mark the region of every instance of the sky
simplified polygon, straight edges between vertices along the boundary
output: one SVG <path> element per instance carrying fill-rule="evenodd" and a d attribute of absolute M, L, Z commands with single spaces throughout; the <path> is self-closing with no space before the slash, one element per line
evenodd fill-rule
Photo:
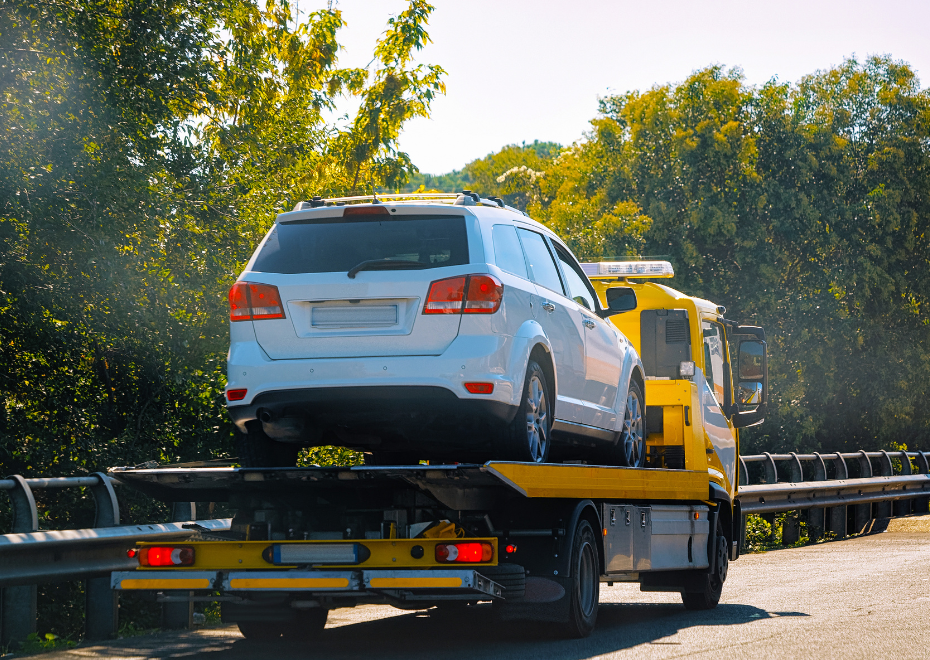
<path fill-rule="evenodd" d="M 598 97 L 682 81 L 693 71 L 713 64 L 741 68 L 748 84 L 762 84 L 773 78 L 786 83 L 839 64 L 849 56 L 889 55 L 912 65 L 924 88 L 930 87 L 930 0 L 780 0 L 771 3 L 758 0 L 616 0 L 611 2 L 588 0 L 430 0 L 435 7 L 427 29 L 433 42 L 418 53 L 418 62 L 441 65 L 446 71 L 447 94 L 434 100 L 430 118 L 410 120 L 400 138 L 400 147 L 424 173 L 443 174 L 510 144 L 540 140 L 568 145 L 583 138 L 597 112 Z M 373 48 L 389 17 L 404 10 L 405 0 L 333 0 L 348 25 L 339 33 L 341 66 L 365 66 L 371 61 Z M 324 0 L 299 0 L 300 13 L 327 7 Z M 351 102 L 341 103 L 339 113 L 352 112 Z"/>

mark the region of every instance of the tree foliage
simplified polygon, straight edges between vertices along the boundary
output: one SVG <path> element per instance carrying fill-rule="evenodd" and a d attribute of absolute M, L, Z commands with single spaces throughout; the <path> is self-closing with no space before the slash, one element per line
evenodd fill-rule
<path fill-rule="evenodd" d="M 769 337 L 774 404 L 765 425 L 745 432 L 743 450 L 832 450 L 885 446 L 928 447 L 930 380 L 926 379 L 930 341 L 930 98 L 907 65 L 877 56 L 861 62 L 851 58 L 835 69 L 815 73 L 794 84 L 771 82 L 758 88 L 746 85 L 739 71 L 715 67 L 699 70 L 682 83 L 604 98 L 588 139 L 567 149 L 522 188 L 530 213 L 551 225 L 583 259 L 628 254 L 663 255 L 675 263 L 677 288 L 728 306 L 727 317 L 765 326 Z"/>
<path fill-rule="evenodd" d="M 444 91 L 441 67 L 413 63 L 414 53 L 429 41 L 425 25 L 432 7 L 422 0 L 410 0 L 405 11 L 389 19 L 368 69 L 339 68 L 337 34 L 344 24 L 339 10 L 299 15 L 287 0 L 15 0 L 0 11 L 0 206 L 0 469 L 29 476 L 71 475 L 155 460 L 160 463 L 230 456 L 233 432 L 223 401 L 228 330 L 226 292 L 276 213 L 316 194 L 336 195 L 402 184 L 415 169 L 396 141 L 406 120 L 428 114 L 431 100 Z M 91 526 L 93 505 L 77 491 L 37 491 L 42 528 Z M 63 636 L 81 630 L 81 612 L 71 591 L 48 588 L 40 600 L 41 626 Z M 121 493 L 123 521 L 148 521 L 166 511 L 127 492 Z M 324 118 L 342 93 L 359 97 L 362 105 L 356 117 L 329 123 Z M 350 460 L 336 450 L 319 450 L 308 460 Z M 0 527 L 8 528 L 9 510 L 0 505 Z"/>
<path fill-rule="evenodd" d="M 415 169 L 396 141 L 408 119 L 428 114 L 431 101 L 444 90 L 441 67 L 414 63 L 414 54 L 430 40 L 425 29 L 431 6 L 422 0 L 411 0 L 404 11 L 388 20 L 368 69 L 339 68 L 337 32 L 345 25 L 338 10 L 299 15 L 287 0 L 112 0 L 70 1 L 20 0 L 0 12 L 0 183 L 0 358 L 4 365 L 0 382 L 0 460 L 4 473 L 71 474 L 150 460 L 171 461 L 229 455 L 231 431 L 222 400 L 228 339 L 225 293 L 276 213 L 315 194 L 336 195 L 402 184 Z M 356 95 L 362 103 L 355 117 L 328 123 L 325 118 L 341 94 Z"/>

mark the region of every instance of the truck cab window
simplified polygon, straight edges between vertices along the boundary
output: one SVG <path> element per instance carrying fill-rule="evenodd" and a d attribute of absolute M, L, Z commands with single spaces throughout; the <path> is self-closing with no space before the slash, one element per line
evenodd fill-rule
<path fill-rule="evenodd" d="M 719 403 L 724 401 L 724 370 L 727 361 L 725 354 L 723 330 L 719 324 L 706 321 L 702 321 L 704 358 L 704 375 L 710 389 Z"/>

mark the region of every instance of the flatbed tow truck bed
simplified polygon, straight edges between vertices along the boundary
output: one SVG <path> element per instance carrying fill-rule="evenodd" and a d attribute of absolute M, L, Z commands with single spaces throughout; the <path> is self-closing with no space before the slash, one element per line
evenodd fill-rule
<path fill-rule="evenodd" d="M 572 636 L 584 636 L 594 628 L 600 582 L 639 581 L 643 590 L 681 591 L 686 607 L 713 608 L 719 599 L 729 559 L 736 557 L 733 502 L 703 471 L 558 464 L 491 462 L 485 464 L 284 468 L 114 468 L 109 473 L 121 483 L 164 501 L 228 502 L 236 511 L 229 532 L 208 532 L 184 544 L 140 544 L 133 550 L 141 561 L 138 570 L 115 572 L 112 577 L 113 589 L 151 592 L 163 600 L 220 600 L 224 620 L 237 623 L 247 637 L 266 639 L 310 635 L 321 631 L 329 609 L 379 602 L 411 608 L 492 601 L 501 617 L 552 621 Z"/>

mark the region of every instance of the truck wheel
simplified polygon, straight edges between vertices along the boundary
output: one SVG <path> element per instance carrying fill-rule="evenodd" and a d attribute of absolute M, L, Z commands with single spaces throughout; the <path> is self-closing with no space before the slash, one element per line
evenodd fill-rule
<path fill-rule="evenodd" d="M 588 636 L 595 627 L 599 603 L 599 563 L 597 543 L 592 527 L 588 521 L 581 519 L 576 528 L 570 565 L 572 572 L 569 600 L 569 617 L 567 631 L 571 637 L 580 638 Z"/>
<path fill-rule="evenodd" d="M 700 590 L 682 592 L 682 598 L 685 608 L 689 610 L 707 610 L 715 608 L 719 602 L 722 592 L 723 585 L 727 576 L 729 559 L 726 538 L 720 533 L 716 541 L 716 566 L 714 572 L 706 571 L 701 571 L 700 582 L 701 586 Z"/>
<path fill-rule="evenodd" d="M 552 423 L 549 391 L 545 373 L 537 362 L 530 360 L 528 364 L 520 406 L 514 419 L 504 431 L 501 446 L 504 455 L 500 458 L 524 462 L 543 463 L 547 461 L 551 444 L 551 429 Z"/>
<path fill-rule="evenodd" d="M 298 445 L 278 442 L 266 436 L 259 422 L 249 423 L 247 435 L 237 431 L 236 435 L 238 455 L 239 460 L 242 467 L 295 467 L 300 448 Z"/>
<path fill-rule="evenodd" d="M 525 570 L 522 566 L 514 564 L 499 564 L 496 566 L 482 566 L 477 569 L 480 573 L 503 587 L 503 591 L 504 602 L 518 600 L 524 597 L 526 588 L 526 574 Z"/>
<path fill-rule="evenodd" d="M 629 386 L 627 400 L 625 408 L 623 425 L 616 448 L 624 465 L 638 468 L 644 466 L 646 453 L 645 442 L 644 396 L 641 388 L 637 382 L 631 379 Z"/>

